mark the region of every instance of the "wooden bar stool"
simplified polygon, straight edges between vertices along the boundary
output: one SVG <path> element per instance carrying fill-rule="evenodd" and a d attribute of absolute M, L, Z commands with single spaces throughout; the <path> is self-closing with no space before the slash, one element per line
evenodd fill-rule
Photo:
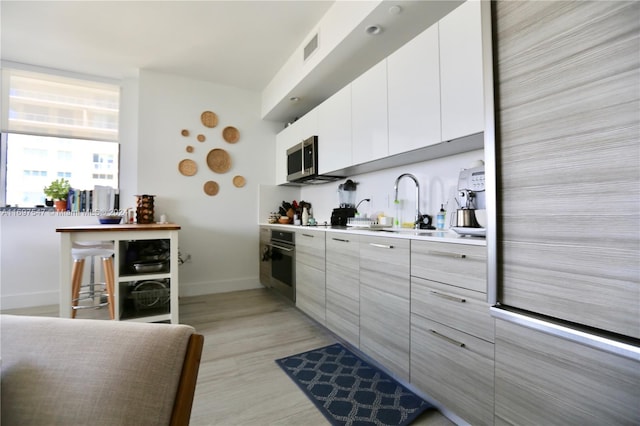
<path fill-rule="evenodd" d="M 73 242 L 71 253 L 74 261 L 72 272 L 72 318 L 76 318 L 76 310 L 82 308 L 78 304 L 79 300 L 92 299 L 97 296 L 94 287 L 96 283 L 92 282 L 84 286 L 82 284 L 85 260 L 87 257 L 100 256 L 102 260 L 102 264 L 105 281 L 104 286 L 106 291 L 97 293 L 101 296 L 106 294 L 107 300 L 107 304 L 109 309 L 110 319 L 115 319 L 115 306 L 114 299 L 115 295 L 114 270 L 113 258 L 114 252 L 114 244 L 111 242 Z M 80 297 L 80 293 L 81 287 L 90 287 L 91 289 L 86 297 Z M 96 306 L 87 306 L 87 308 L 98 308 L 106 305 L 101 303 Z"/>

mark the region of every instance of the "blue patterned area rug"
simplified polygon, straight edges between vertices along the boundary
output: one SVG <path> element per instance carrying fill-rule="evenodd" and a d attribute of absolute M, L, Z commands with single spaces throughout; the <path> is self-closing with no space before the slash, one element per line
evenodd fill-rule
<path fill-rule="evenodd" d="M 276 360 L 276 362 L 305 393 L 333 425 L 408 425 L 426 410 L 434 407 L 377 368 L 369 365 L 340 344 L 332 345 Z"/>

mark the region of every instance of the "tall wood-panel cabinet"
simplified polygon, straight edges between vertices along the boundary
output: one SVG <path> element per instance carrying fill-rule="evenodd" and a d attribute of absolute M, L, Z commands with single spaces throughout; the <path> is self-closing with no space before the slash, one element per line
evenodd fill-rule
<path fill-rule="evenodd" d="M 501 159 L 499 173 L 502 237 L 500 248 L 504 264 L 501 303 L 634 338 L 640 338 L 640 273 L 639 269 L 640 201 L 640 145 L 638 138 L 640 129 L 640 2 L 497 2 L 498 70 L 500 101 L 499 151 Z M 519 31 L 526 24 L 530 31 Z"/>
<path fill-rule="evenodd" d="M 497 325 L 496 352 L 496 418 L 507 424 L 640 424 L 640 351 L 635 341 L 622 359 L 614 354 L 632 338 L 640 339 L 640 143 L 640 2 L 616 2 L 521 2 L 497 1 L 495 7 L 498 104 L 497 152 L 498 156 L 499 255 L 498 300 L 503 307 L 517 308 L 526 314 L 520 318 L 534 330 L 500 321 Z M 554 337 L 554 329 L 535 330 L 537 325 L 559 322 L 566 327 L 566 339 Z M 538 313 L 547 316 L 542 324 L 528 318 Z M 507 321 L 514 316 L 498 311 Z"/>

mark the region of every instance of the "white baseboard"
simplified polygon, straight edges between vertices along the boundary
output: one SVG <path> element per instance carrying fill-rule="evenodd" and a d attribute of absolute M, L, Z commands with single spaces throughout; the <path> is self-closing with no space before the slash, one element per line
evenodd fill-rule
<path fill-rule="evenodd" d="M 0 310 L 17 309 L 42 306 L 57 305 L 59 304 L 59 291 L 48 291 L 46 292 L 24 293 L 0 296 Z"/>
<path fill-rule="evenodd" d="M 248 277 L 246 278 L 241 278 L 225 280 L 214 281 L 195 283 L 180 283 L 179 295 L 182 297 L 186 297 L 227 292 L 254 289 L 263 287 L 260 283 L 258 277 Z"/>
<path fill-rule="evenodd" d="M 248 277 L 235 279 L 194 283 L 185 283 L 181 282 L 179 285 L 179 296 L 185 297 L 228 292 L 234 291 L 254 289 L 263 287 L 260 283 L 258 277 Z M 59 305 L 59 291 L 47 291 L 49 292 L 25 293 L 0 296 L 0 310 L 17 309 L 53 305 Z"/>

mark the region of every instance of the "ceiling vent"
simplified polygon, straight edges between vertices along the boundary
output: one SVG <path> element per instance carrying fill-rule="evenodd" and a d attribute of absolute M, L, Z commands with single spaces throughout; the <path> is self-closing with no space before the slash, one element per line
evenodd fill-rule
<path fill-rule="evenodd" d="M 303 60 L 305 61 L 317 50 L 318 46 L 318 34 L 316 33 L 309 42 L 304 48 L 303 56 Z"/>

